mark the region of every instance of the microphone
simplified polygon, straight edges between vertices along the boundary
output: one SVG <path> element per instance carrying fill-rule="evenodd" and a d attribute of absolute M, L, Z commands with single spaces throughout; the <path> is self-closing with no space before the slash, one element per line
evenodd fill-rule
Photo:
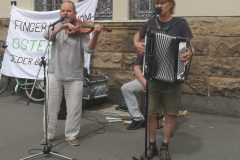
<path fill-rule="evenodd" d="M 155 8 L 153 12 L 154 17 L 155 16 L 161 13 L 162 9 L 161 11 L 161 8 Z"/>
<path fill-rule="evenodd" d="M 59 23 L 64 21 L 65 17 L 61 17 L 61 18 L 49 25 L 49 27 L 54 26 Z"/>
<path fill-rule="evenodd" d="M 2 44 L 0 48 L 2 48 L 6 49 L 8 46 L 6 44 Z"/>

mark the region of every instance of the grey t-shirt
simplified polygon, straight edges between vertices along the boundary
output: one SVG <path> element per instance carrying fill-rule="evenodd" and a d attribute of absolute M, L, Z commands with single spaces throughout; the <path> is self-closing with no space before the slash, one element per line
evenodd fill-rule
<path fill-rule="evenodd" d="M 93 53 L 93 50 L 87 49 L 87 45 L 90 39 L 90 35 L 83 35 L 83 34 L 76 36 L 72 37 L 68 36 L 65 32 L 65 30 L 61 30 L 56 36 L 51 38 L 52 44 L 51 53 L 48 68 L 48 73 L 51 73 L 55 75 L 58 80 L 70 81 L 79 80 L 83 80 L 83 70 L 84 56 L 84 52 L 91 54 Z M 48 38 L 48 32 L 46 32 L 44 36 L 47 40 Z"/>
<path fill-rule="evenodd" d="M 168 22 L 161 22 L 159 18 L 160 17 L 151 17 L 144 25 L 140 30 L 140 37 L 143 38 L 146 36 L 147 32 L 151 31 L 158 32 L 163 32 L 168 35 L 178 37 L 178 36 L 190 39 L 194 38 L 193 37 L 191 30 L 186 20 L 180 17 L 174 17 Z"/>

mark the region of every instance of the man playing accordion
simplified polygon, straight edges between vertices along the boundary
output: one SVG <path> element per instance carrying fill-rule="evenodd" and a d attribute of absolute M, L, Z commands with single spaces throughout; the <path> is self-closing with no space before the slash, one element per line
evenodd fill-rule
<path fill-rule="evenodd" d="M 160 160 L 169 160 L 171 159 L 170 155 L 168 151 L 168 146 L 170 138 L 174 131 L 176 121 L 176 117 L 180 108 L 181 92 L 181 83 L 176 83 L 164 82 L 150 77 L 148 83 L 149 88 L 148 89 L 149 93 L 148 106 L 148 115 L 149 137 L 149 145 L 147 151 L 147 159 L 151 159 L 159 154 Z M 136 48 L 139 54 L 145 54 L 147 49 L 145 43 L 141 40 L 150 33 L 148 32 L 160 32 L 170 36 L 181 37 L 188 39 L 190 44 L 190 41 L 193 37 L 192 33 L 186 20 L 182 18 L 178 17 L 173 17 L 174 10 L 175 6 L 175 0 L 155 0 L 155 4 L 156 10 L 159 14 L 159 16 L 155 16 L 150 18 L 139 31 L 135 34 L 133 39 L 135 48 Z M 157 115 L 163 112 L 165 119 L 165 124 L 163 128 L 163 135 L 160 150 L 157 149 L 156 141 L 157 119 Z M 192 45 L 187 45 L 186 51 L 179 57 L 180 61 L 184 61 L 185 62 L 191 60 L 193 50 L 191 46 Z"/>

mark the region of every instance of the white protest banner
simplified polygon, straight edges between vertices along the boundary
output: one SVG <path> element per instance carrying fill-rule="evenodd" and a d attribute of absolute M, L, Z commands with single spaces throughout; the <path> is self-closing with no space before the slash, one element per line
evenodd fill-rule
<path fill-rule="evenodd" d="M 38 79 L 43 79 L 43 67 L 40 68 L 41 57 L 46 56 L 48 52 L 46 52 L 48 44 L 48 41 L 43 37 L 43 33 L 47 30 L 49 25 L 54 22 L 60 18 L 60 10 L 44 12 L 39 12 L 20 9 L 15 6 L 13 6 L 11 11 L 11 15 L 7 38 L 6 42 L 8 46 L 5 51 L 4 56 L 3 65 L 1 69 L 1 73 L 8 76 L 13 77 L 31 79 L 36 79 L 38 75 Z M 99 0 L 85 0 L 81 2 L 76 4 L 77 18 L 83 21 L 93 21 L 98 1 Z M 51 43 L 49 45 L 51 48 Z"/>

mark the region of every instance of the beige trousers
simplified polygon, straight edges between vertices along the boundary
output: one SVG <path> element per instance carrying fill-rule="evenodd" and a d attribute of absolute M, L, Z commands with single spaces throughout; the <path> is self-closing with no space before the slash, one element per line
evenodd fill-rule
<path fill-rule="evenodd" d="M 47 116 L 48 127 L 48 139 L 51 139 L 50 140 L 54 138 L 57 125 L 58 115 L 59 112 L 62 99 L 64 93 L 66 101 L 67 114 L 66 118 L 65 127 L 65 135 L 66 139 L 70 140 L 76 138 L 80 130 L 80 125 L 82 110 L 82 103 L 83 85 L 83 81 L 65 81 L 57 80 L 53 74 L 48 74 L 47 83 L 46 96 L 47 94 L 47 110 L 48 112 Z M 46 135 L 45 122 L 45 113 L 44 116 L 43 121 L 44 135 Z"/>

